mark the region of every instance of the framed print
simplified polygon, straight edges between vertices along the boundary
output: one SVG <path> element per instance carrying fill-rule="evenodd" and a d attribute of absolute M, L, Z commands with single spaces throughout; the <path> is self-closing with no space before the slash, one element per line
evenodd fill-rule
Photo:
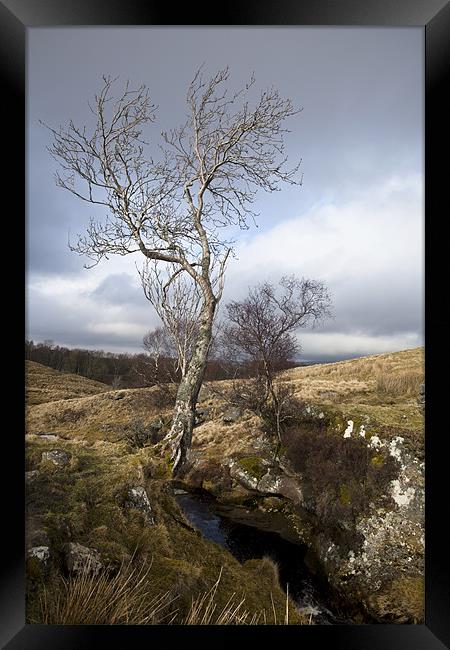
<path fill-rule="evenodd" d="M 444 429 L 445 343 L 450 324 L 445 307 L 446 241 L 441 232 L 445 165 L 437 162 L 444 151 L 444 78 L 448 61 L 448 4 L 407 2 L 267 3 L 223 11 L 218 25 L 195 8 L 172 15 L 156 3 L 49 3 L 6 0 L 0 4 L 2 67 L 8 109 L 5 224 L 24 224 L 25 272 L 14 277 L 25 290 L 25 318 L 11 331 L 25 339 L 25 373 L 17 372 L 16 395 L 26 388 L 15 435 L 7 434 L 6 550 L 2 567 L 2 648 L 92 648 L 100 643 L 247 642 L 254 633 L 306 644 L 324 642 L 340 648 L 443 648 L 449 643 L 447 534 L 444 530 Z M 23 339 L 7 345 L 15 354 Z M 24 368 L 13 359 L 7 367 Z"/>

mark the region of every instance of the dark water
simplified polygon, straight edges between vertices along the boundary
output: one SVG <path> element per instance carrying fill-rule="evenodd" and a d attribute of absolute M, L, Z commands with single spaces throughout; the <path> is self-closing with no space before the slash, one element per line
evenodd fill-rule
<path fill-rule="evenodd" d="M 289 593 L 300 609 L 317 624 L 338 624 L 350 622 L 328 608 L 325 590 L 305 564 L 306 547 L 286 541 L 278 534 L 238 522 L 227 516 L 227 508 L 220 505 L 220 515 L 215 501 L 202 496 L 187 493 L 177 493 L 176 499 L 189 521 L 202 532 L 204 537 L 217 543 L 233 554 L 240 562 L 265 556 L 269 556 L 278 566 L 280 581 L 284 590 L 289 584 Z M 229 508 L 229 513 L 236 512 L 236 508 Z"/>

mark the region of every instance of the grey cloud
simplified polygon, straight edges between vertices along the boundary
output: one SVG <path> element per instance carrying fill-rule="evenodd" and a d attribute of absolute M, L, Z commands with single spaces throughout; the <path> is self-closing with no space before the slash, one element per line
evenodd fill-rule
<path fill-rule="evenodd" d="M 142 306 L 146 301 L 142 288 L 138 285 L 137 280 L 127 273 L 122 273 L 118 274 L 112 274 L 106 277 L 90 294 L 92 298 L 101 300 L 110 304 L 133 304 Z"/>
<path fill-rule="evenodd" d="M 30 279 L 37 274 L 53 277 L 75 277 L 86 261 L 68 250 L 67 237 L 82 232 L 90 217 L 99 211 L 55 187 L 52 176 L 55 166 L 45 148 L 49 141 L 48 133 L 37 124 L 40 118 L 55 127 L 71 118 L 82 124 L 90 119 L 87 102 L 98 89 L 102 74 L 120 75 L 122 80 L 148 84 L 154 101 L 159 105 L 159 120 L 153 132 L 179 124 L 185 117 L 184 94 L 196 68 L 206 59 L 206 75 L 229 63 L 232 83 L 241 84 L 254 69 L 258 88 L 273 84 L 303 110 L 291 123 L 286 153 L 291 161 L 303 158 L 304 186 L 283 188 L 282 192 L 258 195 L 254 208 L 260 212 L 259 227 L 248 232 L 253 237 L 288 219 L 306 213 L 315 203 L 342 203 L 393 174 L 400 176 L 422 172 L 423 146 L 423 42 L 421 29 L 342 28 L 88 28 L 29 29 L 27 270 Z M 386 275 L 380 272 L 359 282 L 354 268 L 348 284 L 331 271 L 330 288 L 335 292 L 336 318 L 322 327 L 323 332 L 365 332 L 369 336 L 383 336 L 423 329 L 420 286 L 420 260 L 415 271 L 402 273 L 400 266 L 390 265 Z M 101 323 L 103 308 L 125 306 L 126 320 L 138 323 L 157 323 L 136 279 L 125 273 L 117 273 L 111 265 L 111 273 L 86 297 L 92 300 L 91 312 L 62 309 L 57 300 L 37 293 L 29 296 L 29 329 L 35 339 L 52 338 L 67 345 L 140 347 L 138 335 L 87 329 L 86 320 Z M 245 295 L 248 287 L 267 275 L 283 274 L 286 262 L 281 251 L 277 268 L 261 263 L 227 278 L 224 301 Z"/>

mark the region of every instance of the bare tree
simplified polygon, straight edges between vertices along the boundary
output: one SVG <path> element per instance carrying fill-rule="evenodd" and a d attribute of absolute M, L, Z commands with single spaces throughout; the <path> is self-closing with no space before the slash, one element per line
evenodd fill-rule
<path fill-rule="evenodd" d="M 75 125 L 73 121 L 58 129 L 51 128 L 53 143 L 49 150 L 59 163 L 61 170 L 56 177 L 57 184 L 83 200 L 98 206 L 108 216 L 98 221 L 92 220 L 86 231 L 71 248 L 97 262 L 111 254 L 126 255 L 139 251 L 146 259 L 173 265 L 176 274 L 187 274 L 196 284 L 201 295 L 197 338 L 187 371 L 179 385 L 171 430 L 167 437 L 175 473 L 184 461 L 191 443 L 195 406 L 204 375 L 216 309 L 222 295 L 225 267 L 233 245 L 226 233 L 230 226 L 249 228 L 249 220 L 255 216 L 252 206 L 258 189 L 270 192 L 280 189 L 280 182 L 299 184 L 298 171 L 300 164 L 288 169 L 284 152 L 285 120 L 298 113 L 289 99 L 283 99 L 275 88 L 264 90 L 251 102 L 255 82 L 253 78 L 239 91 L 230 94 L 226 87 L 230 72 L 225 68 L 206 81 L 199 69 L 187 91 L 188 118 L 182 126 L 163 133 L 159 156 L 152 159 L 141 130 L 155 120 L 155 108 L 144 85 L 133 91 L 127 83 L 123 92 L 114 98 L 112 93 L 115 80 L 105 77 L 100 91 L 91 107 L 94 123 L 92 130 Z"/>
<path fill-rule="evenodd" d="M 162 270 L 157 262 L 146 263 L 141 273 L 141 281 L 145 296 L 151 303 L 163 323 L 163 328 L 158 328 L 159 347 L 163 343 L 175 360 L 175 375 L 181 375 L 181 381 L 185 377 L 198 335 L 199 325 L 198 325 L 202 304 L 202 296 L 198 284 L 189 276 L 180 272 L 173 264 L 165 265 Z M 148 348 L 144 341 L 144 347 Z"/>
<path fill-rule="evenodd" d="M 260 284 L 250 290 L 247 297 L 241 301 L 232 301 L 226 305 L 228 321 L 223 329 L 222 342 L 227 354 L 238 361 L 252 363 L 256 377 L 253 382 L 248 382 L 244 390 L 253 409 L 262 413 L 267 408 L 270 400 L 277 436 L 281 439 L 281 422 L 284 404 L 290 399 L 289 392 L 275 385 L 274 379 L 277 371 L 295 358 L 301 347 L 295 337 L 295 331 L 309 325 L 313 325 L 330 314 L 331 299 L 325 285 L 321 282 L 305 279 L 299 279 L 292 275 L 282 277 L 277 288 L 269 282 Z"/>
<path fill-rule="evenodd" d="M 176 350 L 172 340 L 165 327 L 158 327 L 153 330 L 149 330 L 143 338 L 143 347 L 146 351 L 148 356 L 147 369 L 151 384 L 156 384 L 169 381 L 175 382 L 177 374 L 178 364 L 176 356 Z"/>

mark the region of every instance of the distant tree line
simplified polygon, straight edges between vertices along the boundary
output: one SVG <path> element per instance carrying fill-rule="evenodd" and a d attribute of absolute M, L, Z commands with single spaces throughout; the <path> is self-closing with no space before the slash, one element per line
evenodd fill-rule
<path fill-rule="evenodd" d="M 151 348 L 152 342 L 156 337 L 154 331 L 150 331 L 144 338 L 144 352 L 135 354 L 127 353 L 116 353 L 78 348 L 69 348 L 56 345 L 50 340 L 35 343 L 31 340 L 25 340 L 25 359 L 33 361 L 65 373 L 71 373 L 108 384 L 116 388 L 133 388 L 146 387 L 161 383 L 171 382 L 176 383 L 181 379 L 181 371 L 175 357 L 165 354 L 164 345 L 155 354 L 155 348 Z M 205 380 L 217 380 L 235 377 L 253 377 L 257 371 L 255 364 L 250 361 L 246 362 L 222 358 L 221 350 L 217 350 L 212 358 L 208 360 Z M 278 369 L 293 367 L 299 365 L 294 361 L 286 361 Z"/>

